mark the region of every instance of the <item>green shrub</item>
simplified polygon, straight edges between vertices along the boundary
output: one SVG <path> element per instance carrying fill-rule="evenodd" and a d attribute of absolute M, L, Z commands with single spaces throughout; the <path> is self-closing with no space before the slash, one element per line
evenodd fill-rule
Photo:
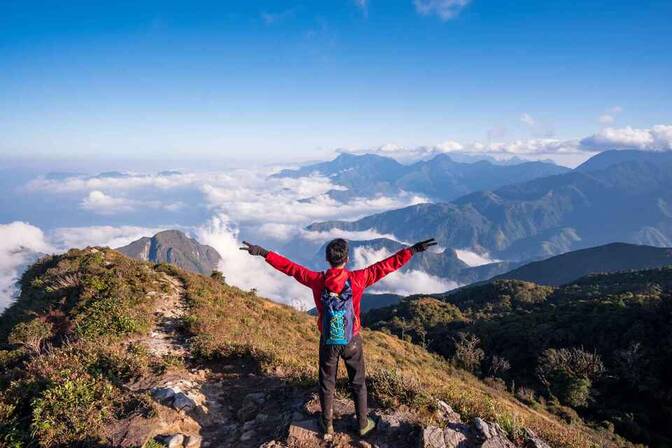
<path fill-rule="evenodd" d="M 31 353 L 39 353 L 45 340 L 51 337 L 52 325 L 49 323 L 36 318 L 26 322 L 22 322 L 16 325 L 11 332 L 8 338 L 9 343 L 25 349 Z"/>
<path fill-rule="evenodd" d="M 34 437 L 39 440 L 41 446 L 49 447 L 76 443 L 90 438 L 101 430 L 105 421 L 110 415 L 113 403 L 113 387 L 105 381 L 97 381 L 90 377 L 79 377 L 57 384 L 53 384 L 42 393 L 40 397 L 33 402 L 33 418 L 32 429 Z"/>

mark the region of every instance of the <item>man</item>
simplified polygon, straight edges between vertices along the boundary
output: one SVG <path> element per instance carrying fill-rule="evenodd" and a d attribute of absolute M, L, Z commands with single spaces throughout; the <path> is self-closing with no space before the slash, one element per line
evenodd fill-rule
<path fill-rule="evenodd" d="M 360 332 L 361 327 L 360 312 L 361 297 L 365 289 L 406 264 L 416 253 L 424 251 L 437 244 L 433 238 L 415 244 L 399 251 L 393 255 L 364 269 L 348 271 L 345 267 L 349 260 L 349 249 L 347 241 L 343 239 L 335 239 L 326 246 L 326 260 L 331 267 L 324 272 L 316 272 L 299 265 L 280 255 L 245 241 L 240 249 L 248 251 L 252 255 L 263 256 L 268 263 L 276 269 L 292 277 L 312 290 L 318 314 L 318 325 L 321 335 L 319 354 L 319 394 L 322 411 L 321 426 L 326 436 L 333 434 L 333 402 L 339 358 L 344 360 L 355 405 L 360 437 L 365 436 L 375 428 L 375 422 L 368 416 L 363 347 Z"/>

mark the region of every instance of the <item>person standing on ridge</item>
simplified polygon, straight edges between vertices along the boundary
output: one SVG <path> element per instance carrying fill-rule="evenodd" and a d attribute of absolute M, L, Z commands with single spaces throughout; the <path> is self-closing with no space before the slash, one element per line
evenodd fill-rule
<path fill-rule="evenodd" d="M 319 395 L 322 412 L 320 422 L 325 435 L 330 436 L 333 432 L 333 403 L 339 358 L 344 359 L 355 407 L 360 436 L 365 436 L 375 428 L 375 421 L 368 417 L 368 411 L 363 346 L 360 334 L 361 325 L 360 316 L 361 297 L 365 289 L 380 280 L 388 274 L 401 268 L 417 253 L 422 252 L 437 244 L 433 238 L 415 244 L 399 251 L 393 255 L 366 268 L 352 271 L 348 271 L 345 267 L 349 260 L 349 247 L 347 241 L 341 238 L 330 241 L 326 247 L 326 260 L 331 267 L 323 272 L 316 272 L 299 265 L 276 253 L 245 241 L 240 249 L 252 255 L 265 257 L 266 262 L 276 269 L 295 279 L 312 290 L 318 314 L 318 327 L 321 334 L 319 352 Z"/>

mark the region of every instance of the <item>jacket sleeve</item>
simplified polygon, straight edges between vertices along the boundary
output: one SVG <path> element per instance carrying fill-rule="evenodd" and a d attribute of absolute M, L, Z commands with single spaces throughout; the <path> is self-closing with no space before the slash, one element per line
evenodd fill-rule
<path fill-rule="evenodd" d="M 388 274 L 397 270 L 404 266 L 413 256 L 413 252 L 410 248 L 406 248 L 399 251 L 393 255 L 366 268 L 354 271 L 351 274 L 356 277 L 362 287 L 363 288 L 367 288 L 380 280 Z"/>
<path fill-rule="evenodd" d="M 312 288 L 320 279 L 323 273 L 312 271 L 274 252 L 269 252 L 265 258 L 266 262 L 278 270 L 294 278 L 299 282 L 304 285 Z"/>

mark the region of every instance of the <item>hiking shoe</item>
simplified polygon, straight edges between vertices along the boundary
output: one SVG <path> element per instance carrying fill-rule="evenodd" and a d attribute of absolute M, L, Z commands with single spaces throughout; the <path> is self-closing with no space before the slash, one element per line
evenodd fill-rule
<path fill-rule="evenodd" d="M 324 419 L 320 417 L 319 419 L 320 425 L 324 435 L 326 436 L 330 436 L 334 434 L 334 431 L 333 422 L 325 422 Z"/>
<path fill-rule="evenodd" d="M 376 428 L 376 424 L 374 420 L 371 417 L 367 418 L 367 423 L 364 427 L 359 429 L 359 435 L 360 437 L 364 437 L 370 433 Z"/>

